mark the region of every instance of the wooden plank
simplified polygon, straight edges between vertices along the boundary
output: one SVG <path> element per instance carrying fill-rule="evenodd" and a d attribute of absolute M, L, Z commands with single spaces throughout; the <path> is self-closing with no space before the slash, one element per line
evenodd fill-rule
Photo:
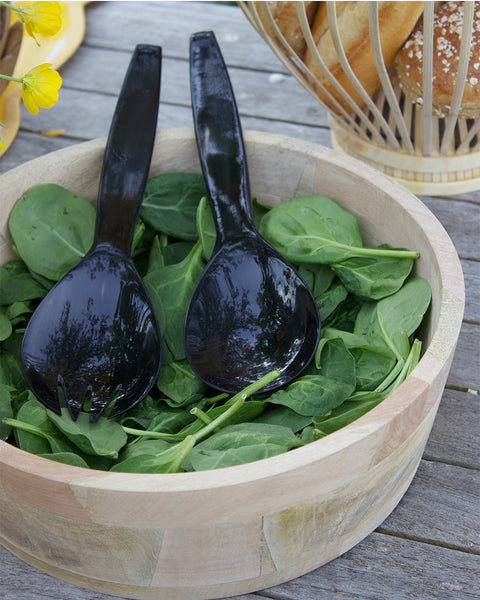
<path fill-rule="evenodd" d="M 477 523 L 480 522 L 480 474 L 478 470 L 465 468 L 442 463 L 422 460 L 412 484 L 396 508 L 380 527 L 380 531 L 404 537 L 426 541 L 435 544 L 444 545 L 471 552 L 480 553 L 480 540 Z"/>
<path fill-rule="evenodd" d="M 464 322 L 462 327 L 457 346 L 448 378 L 448 384 L 452 387 L 468 389 L 480 390 L 480 359 L 478 343 L 480 338 L 480 325 L 473 323 Z"/>
<path fill-rule="evenodd" d="M 480 245 L 478 244 L 479 234 L 480 212 L 480 206 L 472 202 L 422 196 L 424 202 L 441 222 L 450 236 L 459 254 L 463 258 L 476 260 L 480 260 Z"/>
<path fill-rule="evenodd" d="M 480 265 L 478 261 L 462 260 L 462 267 L 465 279 L 466 299 L 464 318 L 467 321 L 471 321 L 480 322 Z"/>
<path fill-rule="evenodd" d="M 472 392 L 461 392 L 447 388 L 444 393 L 439 408 L 424 454 L 424 458 L 472 468 L 480 468 L 480 439 L 478 435 L 480 428 L 480 396 Z"/>
<path fill-rule="evenodd" d="M 229 66 L 229 73 L 236 96 L 237 103 L 241 114 L 251 116 L 317 125 L 327 125 L 327 113 L 316 100 L 290 75 L 273 76 L 268 72 L 252 69 L 249 65 L 241 68 Z M 117 95 L 120 89 L 127 66 L 131 56 L 131 52 L 121 52 L 104 49 L 92 48 L 83 46 L 60 71 L 63 78 L 62 92 L 68 88 L 85 91 L 101 89 L 102 93 Z M 190 106 L 189 63 L 187 59 L 170 59 L 164 56 L 162 65 L 161 101 L 180 106 Z M 277 102 L 280 94 L 283 102 Z"/>
<path fill-rule="evenodd" d="M 239 7 L 218 2 L 128 2 L 94 2 L 86 6 L 87 27 L 85 41 L 87 45 L 118 50 L 132 50 L 137 42 L 157 44 L 162 46 L 167 57 L 188 58 L 189 40 L 191 33 L 204 30 L 214 30 L 228 65 L 244 66 L 247 54 L 249 66 L 253 68 L 270 69 L 274 71 L 285 71 L 284 67 L 246 18 Z M 105 23 L 109 23 L 110 31 L 122 32 L 118 35 L 106 35 Z"/>
<path fill-rule="evenodd" d="M 373 533 L 358 545 L 338 558 L 304 576 L 257 593 L 231 597 L 226 600 L 332 600 L 333 594 L 336 600 L 385 600 L 404 600 L 411 597 L 420 600 L 478 600 L 480 589 L 477 576 L 480 565 L 480 559 L 477 555 L 378 533 Z M 0 579 L 1 600 L 115 600 L 113 596 L 89 591 L 56 579 L 20 561 L 4 548 L 0 547 L 0 561 L 2 568 Z"/>
<path fill-rule="evenodd" d="M 337 559 L 303 577 L 265 591 L 265 596 L 277 600 L 348 600 L 402 600 L 408 599 L 423 600 L 478 600 L 480 592 L 478 574 L 480 567 L 480 557 L 436 546 L 381 534 L 375 532 L 354 548 Z"/>

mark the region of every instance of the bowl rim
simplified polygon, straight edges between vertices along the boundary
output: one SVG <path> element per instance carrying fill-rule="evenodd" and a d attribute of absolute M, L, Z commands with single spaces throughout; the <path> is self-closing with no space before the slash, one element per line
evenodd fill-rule
<path fill-rule="evenodd" d="M 240 465 L 207 471 L 165 474 L 128 473 L 103 471 L 68 465 L 34 455 L 0 440 L 0 463 L 50 481 L 74 483 L 78 482 L 87 487 L 96 488 L 100 482 L 103 490 L 131 492 L 132 475 L 135 479 L 135 491 L 191 491 L 249 483 L 294 471 L 342 451 L 367 437 L 380 435 L 391 419 L 409 409 L 415 398 L 400 402 L 412 381 L 424 391 L 437 376 L 440 368 L 452 359 L 462 322 L 465 299 L 463 274 L 459 258 L 452 241 L 435 215 L 412 193 L 395 181 L 357 159 L 318 144 L 283 135 L 245 129 L 244 134 L 246 148 L 253 144 L 274 145 L 286 150 L 297 151 L 350 171 L 362 179 L 374 180 L 387 194 L 396 198 L 407 212 L 417 214 L 420 207 L 429 220 L 429 241 L 437 257 L 442 286 L 442 295 L 437 326 L 430 342 L 418 364 L 404 383 L 372 410 L 345 427 L 325 437 L 276 456 Z M 58 150 L 27 162 L 0 175 L 0 186 L 18 178 L 26 167 L 47 165 L 59 155 L 63 157 L 76 156 L 77 161 L 93 151 L 102 151 L 107 138 L 97 138 Z M 158 130 L 155 147 L 175 141 L 194 142 L 194 128 L 170 128 Z"/>

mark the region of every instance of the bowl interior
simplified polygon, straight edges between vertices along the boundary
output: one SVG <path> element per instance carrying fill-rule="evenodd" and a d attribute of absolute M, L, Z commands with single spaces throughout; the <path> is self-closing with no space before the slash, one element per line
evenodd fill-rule
<path fill-rule="evenodd" d="M 423 352 L 430 348 L 435 350 L 436 366 L 426 365 L 425 369 L 433 380 L 452 357 L 462 319 L 464 294 L 462 273 L 457 254 L 447 234 L 434 216 L 416 197 L 396 183 L 356 160 L 317 145 L 281 136 L 245 131 L 252 194 L 261 203 L 272 205 L 298 195 L 315 194 L 328 196 L 357 217 L 366 244 L 373 245 L 383 243 L 420 251 L 420 256 L 415 265 L 415 274 L 427 278 L 432 288 L 432 303 L 422 331 Z M 105 141 L 100 139 L 70 147 L 29 162 L 1 176 L 0 181 L 3 196 L 0 208 L 0 262 L 14 258 L 8 227 L 8 218 L 13 205 L 29 187 L 42 183 L 56 183 L 94 203 L 96 199 Z M 159 131 L 152 161 L 151 176 L 164 172 L 200 172 L 193 129 L 174 129 Z M 368 423 L 370 413 L 361 418 Z M 342 436 L 342 430 L 331 436 Z"/>

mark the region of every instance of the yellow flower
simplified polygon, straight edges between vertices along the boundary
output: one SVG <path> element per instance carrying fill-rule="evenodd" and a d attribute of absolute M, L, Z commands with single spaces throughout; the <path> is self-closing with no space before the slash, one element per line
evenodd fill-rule
<path fill-rule="evenodd" d="M 62 24 L 61 17 L 61 7 L 59 2 L 41 1 L 34 1 L 32 2 L 19 2 L 13 7 L 24 24 L 26 32 L 37 42 L 36 35 L 47 37 L 55 35 L 60 29 Z"/>
<path fill-rule="evenodd" d="M 52 107 L 58 101 L 58 90 L 62 83 L 62 79 L 58 72 L 51 68 L 51 64 L 45 63 L 33 68 L 25 75 L 21 78 L 22 86 L 22 98 L 25 106 L 31 114 L 37 114 L 39 107 L 44 109 Z"/>

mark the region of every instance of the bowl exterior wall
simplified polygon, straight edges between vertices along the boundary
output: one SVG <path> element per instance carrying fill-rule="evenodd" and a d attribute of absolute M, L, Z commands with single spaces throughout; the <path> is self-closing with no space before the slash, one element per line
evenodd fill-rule
<path fill-rule="evenodd" d="M 317 442 L 268 460 L 210 472 L 166 475 L 141 475 L 90 471 L 41 459 L 0 441 L 0 543 L 27 562 L 51 574 L 81 586 L 122 597 L 164 600 L 197 600 L 246 593 L 284 582 L 311 570 L 342 554 L 374 530 L 392 511 L 408 487 L 416 471 L 432 425 L 449 370 L 461 324 L 464 296 L 461 270 L 455 250 L 443 228 L 423 204 L 398 185 L 360 163 L 318 146 L 279 136 L 245 132 L 253 196 L 270 205 L 298 195 L 319 193 L 330 197 L 355 214 L 368 244 L 388 243 L 421 251 L 415 272 L 429 279 L 434 297 L 427 324 L 422 333 L 425 353 L 415 371 L 390 397 L 355 423 Z M 7 221 L 12 206 L 28 187 L 44 182 L 55 182 L 94 202 L 105 140 L 96 140 L 45 156 L 0 177 L 0 187 L 5 190 L 0 217 L 0 263 L 12 257 Z M 171 171 L 200 171 L 192 130 L 160 131 L 152 162 L 151 175 Z"/>

